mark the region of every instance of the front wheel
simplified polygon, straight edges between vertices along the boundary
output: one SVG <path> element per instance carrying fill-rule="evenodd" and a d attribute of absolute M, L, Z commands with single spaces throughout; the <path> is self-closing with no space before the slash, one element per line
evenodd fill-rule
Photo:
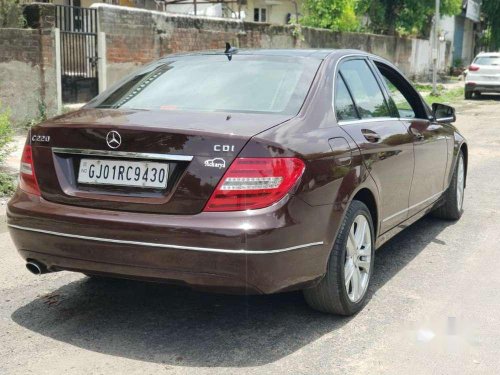
<path fill-rule="evenodd" d="M 374 252 L 374 230 L 370 212 L 366 205 L 356 200 L 351 202 L 341 226 L 330 255 L 326 274 L 319 284 L 312 288 L 304 290 L 304 296 L 308 304 L 313 308 L 323 312 L 341 315 L 352 315 L 358 312 L 364 305 L 373 268 Z"/>
<path fill-rule="evenodd" d="M 448 189 L 445 194 L 443 204 L 436 209 L 433 214 L 440 218 L 450 220 L 457 220 L 461 217 L 463 210 L 463 205 L 465 185 L 465 162 L 463 152 L 460 152 L 458 158 L 452 180 Z"/>

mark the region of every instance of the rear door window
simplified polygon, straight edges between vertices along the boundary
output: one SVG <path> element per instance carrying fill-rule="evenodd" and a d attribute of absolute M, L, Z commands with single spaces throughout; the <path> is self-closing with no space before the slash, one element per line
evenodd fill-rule
<path fill-rule="evenodd" d="M 339 75 L 336 80 L 334 93 L 335 101 L 334 105 L 336 116 L 339 121 L 344 120 L 349 120 L 358 119 L 358 115 L 354 103 L 342 77 Z"/>
<path fill-rule="evenodd" d="M 370 68 L 365 60 L 360 59 L 358 60 L 350 60 L 341 64 L 340 71 L 345 80 L 346 84 L 352 95 L 359 115 L 364 118 L 390 117 L 390 112 L 380 87 Z"/>

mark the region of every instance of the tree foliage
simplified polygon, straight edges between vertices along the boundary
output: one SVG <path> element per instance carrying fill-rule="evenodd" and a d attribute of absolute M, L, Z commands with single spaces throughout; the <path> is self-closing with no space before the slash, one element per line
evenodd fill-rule
<path fill-rule="evenodd" d="M 356 31 L 360 25 L 355 10 L 356 4 L 358 0 L 304 0 L 303 5 L 305 15 L 301 20 L 301 24 L 312 27 L 324 28 L 336 31 Z"/>
<path fill-rule="evenodd" d="M 435 0 L 360 0 L 359 9 L 368 15 L 370 21 L 368 25 L 369 30 L 377 33 L 422 36 L 428 36 L 432 26 L 432 22 L 435 11 Z M 461 10 L 462 0 L 441 0 L 440 11 L 441 15 L 455 15 L 460 14 Z"/>
<path fill-rule="evenodd" d="M 0 28 L 13 28 L 24 27 L 25 21 L 23 14 L 23 9 L 21 4 L 19 0 L 0 0 Z"/>
<path fill-rule="evenodd" d="M 302 25 L 332 29 L 336 31 L 352 31 L 363 30 L 372 32 L 392 35 L 396 34 L 401 35 L 429 36 L 435 9 L 435 0 L 304 0 L 304 10 L 305 15 L 302 19 Z M 441 0 L 441 6 L 440 10 L 442 15 L 453 15 L 460 14 L 461 10 L 462 0 Z M 500 0 L 489 0 L 496 2 Z"/>
<path fill-rule="evenodd" d="M 482 0 L 482 12 L 485 16 L 486 30 L 483 42 L 487 48 L 491 51 L 496 51 L 500 50 L 500 0 Z"/>

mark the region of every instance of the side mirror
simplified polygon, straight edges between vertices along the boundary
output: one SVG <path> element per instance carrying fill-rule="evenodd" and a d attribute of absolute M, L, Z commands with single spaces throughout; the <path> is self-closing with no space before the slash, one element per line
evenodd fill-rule
<path fill-rule="evenodd" d="M 456 121 L 455 109 L 453 107 L 446 105 L 438 103 L 433 103 L 432 106 L 432 114 L 435 121 L 443 123 L 452 123 Z"/>

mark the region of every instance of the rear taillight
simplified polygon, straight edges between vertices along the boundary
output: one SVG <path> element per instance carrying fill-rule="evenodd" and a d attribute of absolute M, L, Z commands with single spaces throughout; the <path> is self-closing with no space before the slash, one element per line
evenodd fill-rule
<path fill-rule="evenodd" d="M 41 195 L 38 184 L 36 178 L 33 161 L 32 149 L 30 145 L 25 145 L 22 156 L 21 161 L 19 183 L 19 188 L 28 193 L 37 195 Z"/>
<path fill-rule="evenodd" d="M 303 161 L 297 158 L 237 158 L 231 165 L 216 188 L 206 206 L 204 211 L 234 211 L 263 208 L 269 206 L 283 198 L 290 190 L 301 176 L 304 170 L 305 166 Z"/>
<path fill-rule="evenodd" d="M 481 68 L 478 66 L 473 64 L 469 66 L 468 70 L 471 71 L 477 71 Z"/>

